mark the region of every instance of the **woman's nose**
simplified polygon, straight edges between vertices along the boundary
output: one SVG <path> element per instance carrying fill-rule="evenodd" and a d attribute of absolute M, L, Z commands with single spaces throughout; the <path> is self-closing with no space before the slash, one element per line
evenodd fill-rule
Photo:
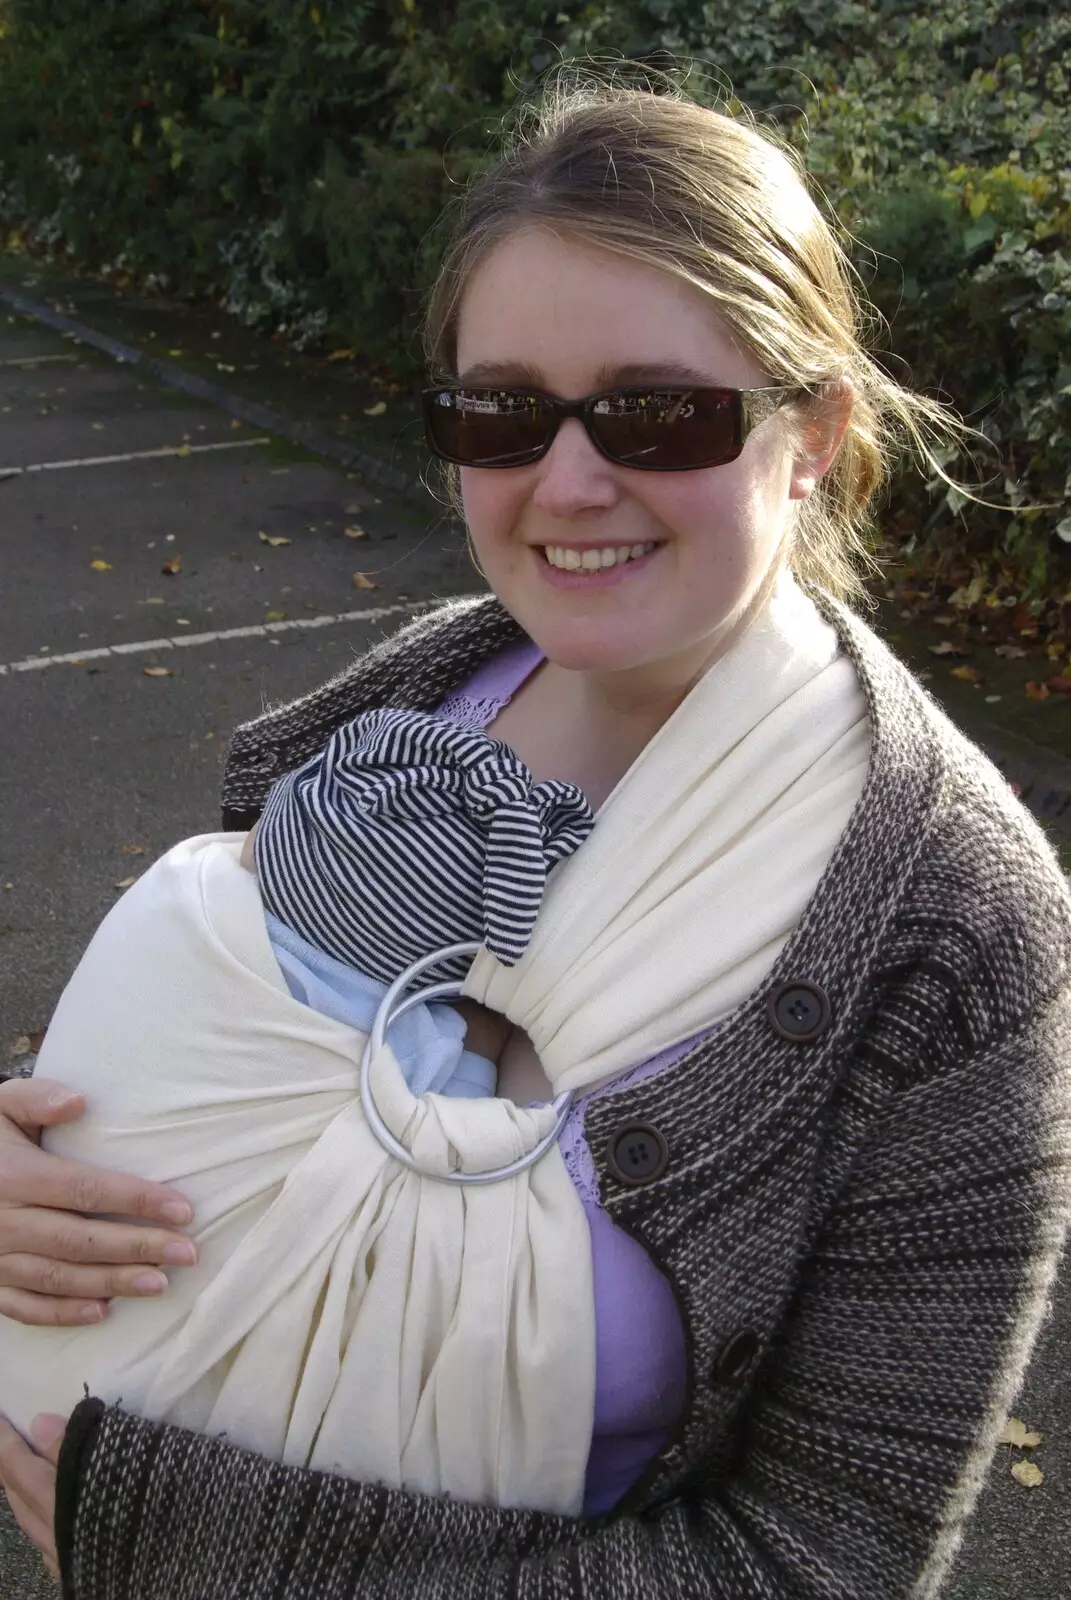
<path fill-rule="evenodd" d="M 606 509 L 615 503 L 619 495 L 612 465 L 596 449 L 579 419 L 567 418 L 562 423 L 548 453 L 537 465 L 539 477 L 532 499 L 534 504 L 551 515 L 563 517 L 574 516 L 587 509 Z"/>

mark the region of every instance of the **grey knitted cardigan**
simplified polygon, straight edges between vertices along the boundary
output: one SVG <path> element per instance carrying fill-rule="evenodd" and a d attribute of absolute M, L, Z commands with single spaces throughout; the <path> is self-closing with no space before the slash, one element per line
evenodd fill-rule
<path fill-rule="evenodd" d="M 1067 1221 L 1071 1180 L 1071 902 L 1047 841 L 986 758 L 957 732 L 910 674 L 857 616 L 816 594 L 857 666 L 869 701 L 874 745 L 867 787 L 805 916 L 763 988 L 688 1055 L 657 1076 L 591 1102 L 585 1123 L 607 1213 L 645 1246 L 674 1286 L 687 1331 L 688 1385 L 683 1424 L 624 1504 L 598 1523 L 478 1507 L 274 1465 L 217 1439 L 150 1424 L 89 1398 L 74 1413 L 61 1460 L 57 1524 L 66 1600 L 640 1600 L 709 1596 L 729 1600 L 884 1600 L 939 1592 L 1044 1315 Z M 341 721 L 377 704 L 429 708 L 519 631 L 493 599 L 444 605 L 378 646 L 324 688 L 239 728 L 231 743 L 223 796 L 228 826 L 250 825 L 273 778 L 310 756 Z M 831 1000 L 832 1022 L 812 1043 L 792 1042 L 771 1023 L 768 995 L 785 978 L 820 986 Z M 669 1145 L 665 1174 L 646 1186 L 625 1187 L 605 1158 L 615 1128 L 652 1124 Z"/>

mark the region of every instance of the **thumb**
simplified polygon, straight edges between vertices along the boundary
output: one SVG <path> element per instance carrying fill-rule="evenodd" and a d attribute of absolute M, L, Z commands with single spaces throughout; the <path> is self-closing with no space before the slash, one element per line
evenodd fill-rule
<path fill-rule="evenodd" d="M 31 1424 L 31 1435 L 39 1452 L 55 1466 L 58 1465 L 60 1451 L 68 1420 L 59 1414 L 40 1414 L 34 1418 Z"/>
<path fill-rule="evenodd" d="M 0 1113 L 31 1137 L 35 1137 L 35 1129 L 70 1121 L 82 1115 L 85 1109 L 85 1100 L 83 1095 L 54 1080 L 34 1077 L 27 1079 L 10 1079 L 0 1087 Z"/>

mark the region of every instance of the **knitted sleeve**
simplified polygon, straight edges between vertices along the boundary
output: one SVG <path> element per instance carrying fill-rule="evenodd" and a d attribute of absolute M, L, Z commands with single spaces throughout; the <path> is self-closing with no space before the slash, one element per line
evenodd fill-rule
<path fill-rule="evenodd" d="M 1041 1324 L 1067 1226 L 1071 1156 L 1071 991 L 1066 991 L 1016 1029 L 896 1092 L 861 1147 L 815 1238 L 778 1340 L 757 1382 L 731 1465 L 682 1484 L 666 1503 L 596 1524 L 435 1500 L 272 1464 L 217 1440 L 145 1422 L 88 1399 L 75 1412 L 61 1458 L 57 1529 L 66 1600 L 243 1600 L 254 1595 L 331 1600 L 671 1600 L 896 1600 L 927 1600 L 939 1591 Z"/>

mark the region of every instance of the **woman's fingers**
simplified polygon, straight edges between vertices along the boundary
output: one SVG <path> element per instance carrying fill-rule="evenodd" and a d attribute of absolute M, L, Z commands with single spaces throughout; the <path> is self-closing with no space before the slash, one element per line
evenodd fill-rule
<path fill-rule="evenodd" d="M 18 1142 L 0 1142 L 0 1206 L 30 1206 L 86 1213 L 107 1213 L 183 1227 L 193 1218 L 189 1204 L 174 1190 L 131 1175 L 90 1167 L 47 1154 L 19 1135 Z"/>
<path fill-rule="evenodd" d="M 81 1116 L 85 1103 L 49 1080 L 12 1081 L 0 1086 L 0 1315 L 35 1325 L 71 1325 L 103 1319 L 108 1299 L 162 1293 L 168 1282 L 158 1268 L 193 1265 L 198 1255 L 191 1241 L 167 1228 L 181 1228 L 192 1220 L 192 1209 L 175 1190 L 140 1178 L 67 1161 L 37 1148 L 40 1127 Z M 99 1214 L 132 1219 L 120 1222 L 99 1220 Z"/>
<path fill-rule="evenodd" d="M 0 1287 L 0 1316 L 27 1326 L 42 1327 L 70 1327 L 90 1325 L 105 1320 L 108 1313 L 108 1302 L 103 1299 L 89 1301 L 76 1298 L 50 1298 L 34 1292 Z"/>
<path fill-rule="evenodd" d="M 27 1079 L 12 1079 L 0 1085 L 0 1117 L 7 1118 L 23 1134 L 37 1142 L 40 1128 L 72 1120 L 81 1115 L 85 1107 L 84 1096 L 54 1080 L 34 1077 Z M 0 1121 L 0 1136 L 5 1132 Z"/>

